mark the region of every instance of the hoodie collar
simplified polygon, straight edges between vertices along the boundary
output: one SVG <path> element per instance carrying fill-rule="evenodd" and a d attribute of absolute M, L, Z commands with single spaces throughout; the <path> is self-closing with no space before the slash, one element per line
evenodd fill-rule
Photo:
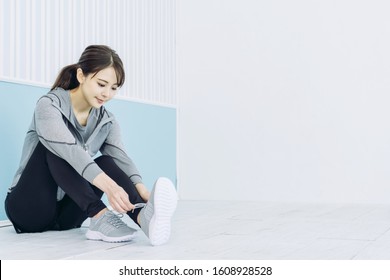
<path fill-rule="evenodd" d="M 68 120 L 71 120 L 72 108 L 70 96 L 70 92 L 69 90 L 65 90 L 61 88 L 55 88 L 55 89 L 49 92 L 48 94 L 51 98 L 53 102 L 53 105 L 57 107 Z M 94 114 L 98 119 L 98 123 L 104 122 L 111 121 L 113 118 L 112 114 L 107 111 L 103 105 L 100 109 L 98 109 L 92 108 L 91 114 Z"/>

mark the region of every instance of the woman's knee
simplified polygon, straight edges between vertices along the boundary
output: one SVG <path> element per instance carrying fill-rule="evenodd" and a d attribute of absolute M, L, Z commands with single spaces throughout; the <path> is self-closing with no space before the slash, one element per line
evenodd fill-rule
<path fill-rule="evenodd" d="M 111 156 L 104 155 L 95 159 L 96 164 L 107 174 L 114 180 L 119 179 L 128 178 L 127 176 L 120 167 L 116 164 L 114 160 Z"/>
<path fill-rule="evenodd" d="M 95 159 L 95 161 L 99 166 L 102 165 L 109 164 L 114 162 L 112 157 L 107 155 L 103 155 L 99 156 L 99 157 Z"/>

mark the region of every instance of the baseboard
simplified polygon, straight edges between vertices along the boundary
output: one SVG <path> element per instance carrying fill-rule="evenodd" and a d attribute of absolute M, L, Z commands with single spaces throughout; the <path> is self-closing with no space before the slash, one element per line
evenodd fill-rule
<path fill-rule="evenodd" d="M 0 228 L 3 227 L 13 226 L 12 225 L 12 223 L 8 220 L 0 220 Z"/>

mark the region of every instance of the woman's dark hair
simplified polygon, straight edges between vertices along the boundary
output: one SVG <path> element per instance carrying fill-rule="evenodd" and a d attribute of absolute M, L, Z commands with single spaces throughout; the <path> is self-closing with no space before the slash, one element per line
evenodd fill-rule
<path fill-rule="evenodd" d="M 122 61 L 116 52 L 109 47 L 104 45 L 91 45 L 86 48 L 82 54 L 77 64 L 68 65 L 61 70 L 55 82 L 52 87 L 52 90 L 58 87 L 62 88 L 66 90 L 70 90 L 78 87 L 79 83 L 76 76 L 78 67 L 82 69 L 84 75 L 95 74 L 100 71 L 108 67 L 113 67 L 116 73 L 118 83 L 118 87 L 120 87 L 124 84 L 125 78 L 125 74 Z"/>

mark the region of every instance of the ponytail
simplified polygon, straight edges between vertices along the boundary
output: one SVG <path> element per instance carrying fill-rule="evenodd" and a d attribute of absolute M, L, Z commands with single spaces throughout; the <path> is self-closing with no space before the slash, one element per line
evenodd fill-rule
<path fill-rule="evenodd" d="M 76 88 L 80 85 L 77 79 L 77 70 L 78 68 L 82 69 L 84 77 L 91 74 L 96 75 L 96 73 L 108 67 L 113 67 L 116 73 L 118 84 L 118 88 L 122 86 L 125 80 L 125 74 L 122 61 L 116 52 L 109 47 L 104 45 L 91 45 L 86 48 L 82 54 L 80 58 L 78 63 L 67 66 L 62 69 L 52 87 L 52 90 L 58 87 L 62 88 L 65 90 L 71 90 Z"/>
<path fill-rule="evenodd" d="M 62 69 L 57 77 L 57 78 L 51 89 L 52 90 L 58 87 L 62 88 L 66 90 L 70 90 L 75 88 L 79 86 L 79 83 L 77 79 L 77 69 L 79 68 L 78 64 L 73 64 L 67 66 Z"/>

